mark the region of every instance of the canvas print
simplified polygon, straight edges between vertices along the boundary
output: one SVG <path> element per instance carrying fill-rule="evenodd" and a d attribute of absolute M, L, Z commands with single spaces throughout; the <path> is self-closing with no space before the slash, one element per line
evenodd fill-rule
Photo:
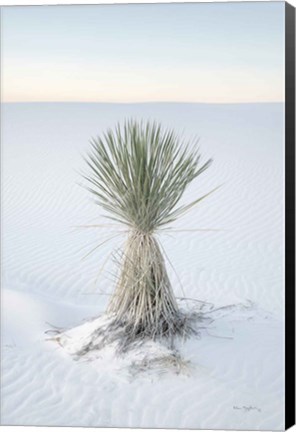
<path fill-rule="evenodd" d="M 285 422 L 284 347 L 284 224 L 285 2 L 203 3 L 2 7 L 2 116 L 1 137 L 2 159 L 1 424 L 5 425 L 121 427 L 140 428 L 283 430 Z"/>

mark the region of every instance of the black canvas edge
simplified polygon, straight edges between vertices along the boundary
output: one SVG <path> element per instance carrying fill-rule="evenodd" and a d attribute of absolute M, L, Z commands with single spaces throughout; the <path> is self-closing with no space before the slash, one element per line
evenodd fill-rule
<path fill-rule="evenodd" d="M 292 427 L 295 423 L 295 8 L 288 3 L 285 3 L 285 429 Z"/>

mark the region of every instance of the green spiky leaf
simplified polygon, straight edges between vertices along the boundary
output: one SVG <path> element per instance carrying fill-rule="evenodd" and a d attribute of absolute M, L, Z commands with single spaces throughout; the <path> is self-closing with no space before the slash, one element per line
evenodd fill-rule
<path fill-rule="evenodd" d="M 188 144 L 184 145 L 173 131 L 163 129 L 159 124 L 128 121 L 123 126 L 117 125 L 114 131 L 108 130 L 103 136 L 91 140 L 91 150 L 85 159 L 88 166 L 89 171 L 85 178 L 91 186 L 87 188 L 95 197 L 97 203 L 109 213 L 109 217 L 136 230 L 144 232 L 152 232 L 163 226 L 172 222 L 186 211 L 206 197 L 209 193 L 184 206 L 177 206 L 179 201 L 187 186 L 211 165 L 212 158 L 201 164 L 197 146 L 193 151 Z"/>

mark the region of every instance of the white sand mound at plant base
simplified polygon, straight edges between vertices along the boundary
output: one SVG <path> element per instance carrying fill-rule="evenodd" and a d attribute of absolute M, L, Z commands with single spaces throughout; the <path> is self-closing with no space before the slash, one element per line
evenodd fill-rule
<path fill-rule="evenodd" d="M 185 334 L 175 339 L 162 337 L 152 341 L 149 337 L 142 335 L 135 339 L 125 342 L 126 331 L 125 327 L 114 322 L 116 316 L 104 313 L 100 317 L 88 321 L 76 327 L 65 331 L 53 330 L 53 334 L 57 334 L 53 339 L 69 354 L 73 356 L 76 360 L 93 360 L 107 358 L 112 362 L 116 365 L 120 362 L 122 368 L 127 367 L 132 374 L 136 374 L 137 370 L 148 369 L 162 365 L 163 369 L 167 366 L 168 372 L 172 369 L 177 372 L 186 371 L 186 361 L 182 358 L 175 345 L 179 341 L 184 341 L 190 336 Z M 207 323 L 211 323 L 212 317 L 207 318 L 205 314 L 206 309 L 212 309 L 212 305 L 206 303 L 183 299 L 179 301 L 180 312 L 187 316 L 191 323 L 193 332 L 196 332 L 196 337 Z M 181 307 L 186 303 L 187 310 Z"/>
<path fill-rule="evenodd" d="M 234 340 L 234 334 L 239 323 L 243 321 L 260 323 L 264 325 L 276 323 L 274 317 L 269 313 L 256 307 L 251 301 L 244 304 L 237 304 L 216 308 L 212 305 L 183 299 L 178 305 L 186 303 L 187 309 L 181 311 L 191 317 L 194 310 L 196 315 L 192 322 L 196 333 L 190 336 L 178 337 L 173 340 L 169 338 L 159 338 L 155 341 L 142 337 L 128 345 L 122 345 L 122 327 L 118 326 L 113 329 L 114 316 L 103 314 L 99 317 L 88 321 L 76 327 L 63 331 L 53 331 L 58 334 L 53 339 L 70 355 L 77 361 L 97 361 L 107 363 L 109 369 L 126 370 L 130 375 L 135 376 L 139 373 L 154 372 L 170 373 L 171 372 L 189 374 L 194 371 L 194 364 L 183 356 L 183 351 L 186 351 L 186 346 L 194 347 L 195 342 L 198 346 L 198 341 L 205 337 L 211 336 L 215 338 Z"/>

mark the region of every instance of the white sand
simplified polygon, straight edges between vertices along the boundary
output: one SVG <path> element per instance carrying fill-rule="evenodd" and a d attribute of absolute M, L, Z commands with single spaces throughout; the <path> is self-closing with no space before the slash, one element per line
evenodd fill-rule
<path fill-rule="evenodd" d="M 284 428 L 283 308 L 283 104 L 240 105 L 148 104 L 141 105 L 83 104 L 8 104 L 3 107 L 3 197 L 2 370 L 2 424 L 199 428 L 266 429 L 279 430 Z M 113 285 L 111 274 L 113 267 L 110 257 L 112 250 L 123 243 L 124 235 L 113 238 L 85 260 L 80 260 L 92 247 L 115 234 L 110 227 L 103 229 L 72 229 L 74 225 L 107 223 L 84 190 L 76 184 L 80 181 L 77 171 L 83 167 L 82 154 L 87 150 L 89 137 L 100 133 L 105 127 L 130 116 L 155 119 L 180 131 L 184 130 L 189 137 L 196 135 L 201 137 L 201 150 L 204 158 L 214 156 L 214 165 L 185 193 L 184 202 L 220 184 L 224 186 L 176 224 L 174 228 L 187 231 L 161 235 L 160 239 L 176 272 L 168 268 L 176 294 L 213 303 L 217 307 L 233 304 L 239 305 L 225 315 L 216 313 L 212 327 L 202 331 L 200 339 L 192 339 L 179 347 L 184 358 L 191 362 L 190 374 L 163 373 L 159 369 L 133 377 L 125 366 L 134 359 L 114 359 L 112 352 L 106 352 L 94 361 L 76 361 L 44 333 L 53 325 L 64 329 L 79 326 L 86 319 L 97 317 L 103 312 Z M 189 231 L 210 228 L 220 231 Z M 104 270 L 98 274 L 104 263 Z"/>

